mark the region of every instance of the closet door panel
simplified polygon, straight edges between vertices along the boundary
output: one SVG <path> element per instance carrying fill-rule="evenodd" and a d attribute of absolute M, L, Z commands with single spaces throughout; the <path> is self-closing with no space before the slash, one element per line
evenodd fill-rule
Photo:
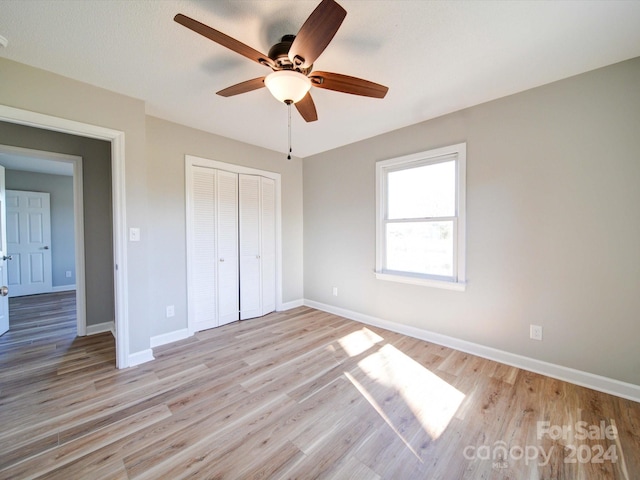
<path fill-rule="evenodd" d="M 236 174 L 219 170 L 217 174 L 218 179 L 217 190 L 217 233 L 218 281 L 219 325 L 223 325 L 239 319 L 238 232 L 238 180 Z"/>
<path fill-rule="evenodd" d="M 189 299 L 196 331 L 218 326 L 217 317 L 217 270 L 216 239 L 215 205 L 216 193 L 216 171 L 206 168 L 194 167 L 191 180 L 192 198 L 191 212 L 190 263 L 191 286 Z"/>
<path fill-rule="evenodd" d="M 261 316 L 261 298 L 260 237 L 260 176 L 239 174 L 239 202 L 240 266 L 240 320 Z"/>
<path fill-rule="evenodd" d="M 275 252 L 276 248 L 275 241 L 275 181 L 272 179 L 261 177 L 261 251 L 260 255 L 261 259 L 261 286 L 262 290 L 261 295 L 262 300 L 261 315 L 275 311 L 275 281 L 276 259 Z"/>

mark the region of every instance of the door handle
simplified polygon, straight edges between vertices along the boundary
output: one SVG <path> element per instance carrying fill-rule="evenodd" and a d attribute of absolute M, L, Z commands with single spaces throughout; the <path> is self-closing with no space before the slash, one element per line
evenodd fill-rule
<path fill-rule="evenodd" d="M 0 296 L 4 297 L 8 295 L 9 291 L 8 287 L 7 286 L 4 286 L 0 287 Z"/>
<path fill-rule="evenodd" d="M 12 260 L 12 256 L 11 255 L 7 256 L 4 256 L 3 254 L 2 259 L 3 261 L 10 260 Z"/>
<path fill-rule="evenodd" d="M 45 250 L 49 250 L 49 246 L 44 246 L 43 249 Z"/>

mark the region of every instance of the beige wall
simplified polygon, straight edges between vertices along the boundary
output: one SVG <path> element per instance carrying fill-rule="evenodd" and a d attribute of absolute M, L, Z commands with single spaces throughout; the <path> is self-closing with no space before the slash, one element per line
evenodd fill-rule
<path fill-rule="evenodd" d="M 640 385 L 640 213 L 640 59 L 634 59 L 386 134 L 304 160 L 304 194 L 305 298 L 405 325 L 412 326 L 510 352 Z M 375 161 L 467 141 L 467 292 L 457 292 L 383 281 L 374 279 L 375 253 Z M 544 326 L 544 340 L 539 343 L 528 338 L 530 323 Z M 332 297 L 331 286 L 338 286 L 340 296 Z"/>
<path fill-rule="evenodd" d="M 11 61 L 0 58 L 0 104 L 117 130 L 125 132 L 126 180 L 126 217 L 128 227 L 140 227 L 141 242 L 128 242 L 128 290 L 130 337 L 130 353 L 142 352 L 150 348 L 150 337 L 186 328 L 186 275 L 184 189 L 184 154 L 190 154 L 282 173 L 283 225 L 283 302 L 300 300 L 302 296 L 302 163 L 298 158 L 288 162 L 284 155 L 146 116 L 144 102 Z M 165 305 L 176 304 L 176 317 L 165 319 Z"/>
<path fill-rule="evenodd" d="M 126 219 L 129 226 L 140 227 L 144 235 L 147 230 L 147 197 L 145 147 L 145 117 L 144 102 L 48 72 L 4 59 L 0 59 L 0 104 L 125 132 Z M 149 348 L 149 337 L 150 325 L 148 312 L 149 298 L 147 271 L 149 258 L 146 251 L 147 243 L 143 235 L 143 241 L 127 244 L 128 266 L 128 314 L 130 327 L 129 348 L 130 353 L 143 351 Z"/>
<path fill-rule="evenodd" d="M 187 328 L 186 293 L 186 267 L 185 154 L 280 173 L 282 182 L 282 200 L 283 302 L 300 300 L 303 294 L 302 213 L 302 163 L 300 159 L 286 160 L 286 154 L 270 151 L 152 117 L 147 117 L 147 161 L 149 189 L 149 211 L 150 233 L 149 253 L 153 261 L 150 267 L 149 285 L 151 290 L 150 314 L 152 318 L 152 336 Z M 165 309 L 166 305 L 175 305 L 176 317 L 166 318 Z"/>
<path fill-rule="evenodd" d="M 184 153 L 279 172 L 283 174 L 283 301 L 290 302 L 302 297 L 538 359 L 614 378 L 640 385 L 640 359 L 636 342 L 640 335 L 640 250 L 637 246 L 640 235 L 640 160 L 640 59 L 629 61 L 429 121 L 307 159 L 287 162 L 283 155 L 145 116 L 144 102 L 0 58 L 0 104 L 125 131 L 127 224 L 142 228 L 142 242 L 128 243 L 130 353 L 148 349 L 150 337 L 185 327 Z M 374 161 L 464 141 L 468 148 L 467 244 L 468 290 L 463 293 L 378 281 L 372 275 L 375 260 Z M 544 342 L 528 340 L 529 323 L 544 325 Z M 163 318 L 169 296 L 176 307 L 175 319 Z M 330 295 L 333 286 L 339 286 L 340 297 Z M 300 202 L 304 185 L 304 212 Z"/>

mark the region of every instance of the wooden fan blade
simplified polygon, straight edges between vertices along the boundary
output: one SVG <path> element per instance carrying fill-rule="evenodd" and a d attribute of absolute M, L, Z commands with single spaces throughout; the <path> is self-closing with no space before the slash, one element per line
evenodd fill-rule
<path fill-rule="evenodd" d="M 343 21 L 346 15 L 347 11 L 333 0 L 323 0 L 310 15 L 301 28 L 298 33 L 288 52 L 289 59 L 297 66 L 303 68 L 309 68 L 325 49 L 333 38 Z"/>
<path fill-rule="evenodd" d="M 264 81 L 265 77 L 264 76 L 242 82 L 231 86 L 217 92 L 216 94 L 224 97 L 228 97 L 252 91 L 261 88 L 265 87 Z"/>
<path fill-rule="evenodd" d="M 388 87 L 369 81 L 355 77 L 335 73 L 325 72 L 312 72 L 309 76 L 313 86 L 345 93 L 376 98 L 384 98 L 388 90 Z"/>
<path fill-rule="evenodd" d="M 308 92 L 302 100 L 298 101 L 295 105 L 298 111 L 303 118 L 306 122 L 310 122 L 317 121 L 318 119 L 316 108 L 313 100 L 309 92 Z"/>
<path fill-rule="evenodd" d="M 211 40 L 258 63 L 271 67 L 275 65 L 273 61 L 266 55 L 229 36 L 210 27 L 200 22 L 182 14 L 178 14 L 174 17 L 174 21 Z"/>

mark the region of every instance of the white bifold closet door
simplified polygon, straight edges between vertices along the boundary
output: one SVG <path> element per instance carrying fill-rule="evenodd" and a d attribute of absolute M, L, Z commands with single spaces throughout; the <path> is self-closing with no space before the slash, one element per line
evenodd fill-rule
<path fill-rule="evenodd" d="M 264 315 L 275 310 L 275 182 L 271 179 L 253 175 L 244 175 L 206 167 L 194 166 L 192 171 L 191 186 L 189 196 L 188 225 L 189 315 L 195 331 L 216 327 L 241 319 L 248 319 Z"/>
<path fill-rule="evenodd" d="M 238 320 L 239 305 L 238 276 L 238 209 L 238 198 L 237 175 L 231 173 L 203 167 L 194 167 L 191 178 L 189 244 L 189 306 L 196 332 Z"/>
<path fill-rule="evenodd" d="M 219 318 L 218 325 L 223 325 L 237 320 L 239 295 L 238 288 L 238 193 L 237 174 L 218 170 L 217 175 L 218 179 L 217 212 L 218 288 Z"/>
<path fill-rule="evenodd" d="M 259 176 L 239 174 L 239 181 L 240 278 L 240 319 L 243 320 L 264 315 L 275 310 L 275 182 L 271 179 Z"/>

